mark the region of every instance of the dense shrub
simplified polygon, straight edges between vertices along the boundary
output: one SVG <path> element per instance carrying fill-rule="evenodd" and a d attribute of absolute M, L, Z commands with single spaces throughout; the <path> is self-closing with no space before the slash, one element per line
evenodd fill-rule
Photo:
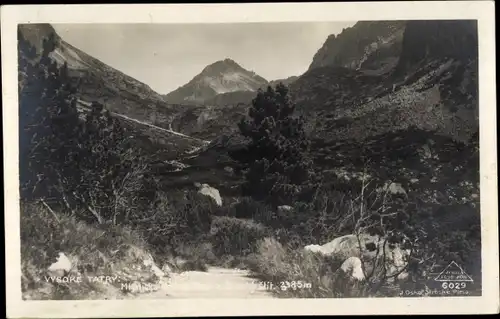
<path fill-rule="evenodd" d="M 144 209 L 154 199 L 156 188 L 154 179 L 149 171 L 146 157 L 135 148 L 131 141 L 129 135 L 121 125 L 119 121 L 111 116 L 104 106 L 98 103 L 92 103 L 91 110 L 85 116 L 85 121 L 82 132 L 83 138 L 81 143 L 80 152 L 81 159 L 79 164 L 83 177 L 77 194 L 79 201 L 89 206 L 99 220 L 111 221 L 115 224 L 122 223 L 128 223 L 134 210 Z"/>
<path fill-rule="evenodd" d="M 193 191 L 185 193 L 181 191 L 173 191 L 168 193 L 158 192 L 156 200 L 151 203 L 150 207 L 143 211 L 142 214 L 134 214 L 135 218 L 129 221 L 144 234 L 145 239 L 150 243 L 155 251 L 161 254 L 176 255 L 178 247 L 195 242 L 203 241 L 210 229 L 213 216 L 217 208 L 216 204 L 208 197 Z"/>
<path fill-rule="evenodd" d="M 311 202 L 297 202 L 292 205 L 290 210 L 280 210 L 264 205 L 260 205 L 251 200 L 242 201 L 241 205 L 249 210 L 253 209 L 255 213 L 251 215 L 253 219 L 273 229 L 277 239 L 282 243 L 287 243 L 295 246 L 311 244 L 322 244 L 332 240 L 337 237 L 350 233 L 354 227 L 352 215 L 359 205 L 353 198 L 340 192 L 327 189 L 319 189 Z"/>
<path fill-rule="evenodd" d="M 266 238 L 259 242 L 257 253 L 252 256 L 253 258 L 248 260 L 249 268 L 254 271 L 259 278 L 263 280 L 273 282 L 274 292 L 280 297 L 326 298 L 331 297 L 344 297 L 351 296 L 356 293 L 351 286 L 344 286 L 338 279 L 338 275 L 337 271 L 343 261 L 334 257 L 328 257 L 300 250 L 290 248 L 281 244 L 273 238 Z M 302 288 L 292 287 L 299 284 L 304 286 Z"/>
<path fill-rule="evenodd" d="M 241 197 L 238 202 L 234 203 L 229 207 L 228 216 L 232 216 L 237 218 L 248 219 L 252 219 L 257 222 L 262 223 L 269 226 L 275 214 L 275 210 L 267 204 L 257 201 L 250 197 Z"/>
<path fill-rule="evenodd" d="M 426 285 L 434 283 L 428 279 L 431 274 L 440 272 L 452 262 L 457 263 L 467 274 L 473 278 L 474 282 L 468 283 L 468 290 L 481 294 L 481 236 L 480 217 L 477 211 L 471 207 L 463 207 L 452 205 L 451 207 L 427 208 L 420 207 L 420 219 L 413 224 L 420 235 L 418 242 L 414 246 L 414 253 L 409 266 L 412 279 L 406 285 L 412 289 L 433 288 Z M 428 210 L 427 214 L 423 215 Z"/>
<path fill-rule="evenodd" d="M 257 242 L 268 234 L 268 230 L 262 225 L 251 220 L 220 216 L 214 219 L 211 226 L 210 235 L 210 240 L 212 244 L 214 252 L 217 256 L 231 255 L 236 256 L 244 256 L 256 251 L 257 246 Z"/>

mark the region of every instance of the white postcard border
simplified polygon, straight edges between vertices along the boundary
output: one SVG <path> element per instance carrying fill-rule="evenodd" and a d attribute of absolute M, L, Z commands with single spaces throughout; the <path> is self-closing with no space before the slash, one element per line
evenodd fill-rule
<path fill-rule="evenodd" d="M 7 307 L 7 317 L 66 317 L 103 317 L 194 316 L 320 314 L 452 314 L 499 313 L 498 222 L 496 139 L 495 33 L 494 1 L 443 1 L 437 2 L 415 1 L 395 2 L 306 3 L 199 4 L 175 5 L 156 4 L 100 5 L 43 5 L 1 6 L 1 20 L 4 171 Z M 18 177 L 18 157 L 17 38 L 17 23 L 226 23 L 249 22 L 318 21 L 397 20 L 430 20 L 434 19 L 478 19 L 479 47 L 480 158 L 480 178 L 482 245 L 482 297 L 383 298 L 351 299 L 277 299 L 273 300 L 211 299 L 116 300 L 96 301 L 21 301 L 20 243 Z"/>

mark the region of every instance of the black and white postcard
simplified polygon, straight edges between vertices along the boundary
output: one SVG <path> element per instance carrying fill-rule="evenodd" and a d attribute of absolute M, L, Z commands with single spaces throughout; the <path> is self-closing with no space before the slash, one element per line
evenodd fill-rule
<path fill-rule="evenodd" d="M 8 317 L 97 317 L 198 316 L 300 314 L 494 313 L 499 308 L 494 3 L 487 1 L 215 4 L 167 5 L 62 5 L 2 6 L 2 74 L 7 282 Z"/>

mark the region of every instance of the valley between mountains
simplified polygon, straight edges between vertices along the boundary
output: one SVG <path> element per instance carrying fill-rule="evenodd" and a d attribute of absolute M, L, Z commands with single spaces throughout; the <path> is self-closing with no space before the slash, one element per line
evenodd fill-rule
<path fill-rule="evenodd" d="M 192 80 L 167 94 L 157 93 L 147 85 L 111 67 L 63 40 L 50 24 L 19 24 L 19 87 L 22 274 L 23 299 L 87 299 L 235 297 L 338 297 L 397 296 L 403 288 L 433 289 L 428 276 L 454 261 L 475 280 L 470 285 L 471 294 L 481 294 L 481 264 L 479 158 L 478 50 L 476 21 L 455 21 L 361 21 L 326 39 L 303 74 L 283 79 L 266 79 L 225 56 L 204 68 Z M 263 189 L 271 179 L 277 186 L 294 164 L 304 168 L 312 178 L 300 183 L 282 182 L 292 188 L 313 187 L 314 194 L 269 201 L 248 192 L 246 186 L 259 173 Z M 289 120 L 276 112 L 269 127 L 264 118 L 244 137 L 242 119 L 277 105 L 293 105 L 290 128 L 308 145 L 303 155 L 282 150 L 294 147 L 295 134 L 287 140 L 267 132 Z M 391 238 L 390 250 L 410 251 L 400 272 L 406 277 L 388 275 L 388 269 L 396 263 L 395 258 L 382 260 L 369 246 L 387 248 L 380 238 Z M 287 162 L 271 173 L 273 160 L 246 159 L 260 152 L 259 140 L 276 146 L 275 163 Z M 109 275 L 121 279 L 112 285 L 102 282 L 75 284 L 60 279 L 70 276 Z M 158 288 L 138 294 L 123 289 L 122 282 Z M 351 256 L 367 265 L 361 280 L 356 278 Z M 282 282 L 306 282 L 310 287 L 282 289 Z M 256 282 L 275 282 L 273 289 L 254 288 Z M 238 287 L 232 292 L 214 285 L 225 283 Z M 50 266 L 65 259 L 69 266 L 56 269 Z M 45 280 L 49 267 L 59 282 Z M 313 246 L 324 247 L 311 252 L 303 248 Z M 215 286 L 204 292 L 197 285 Z M 263 169 L 250 168 L 261 160 Z M 286 161 L 299 156 L 299 164 Z M 40 151 L 39 144 L 52 151 Z M 287 97 L 280 96 L 283 86 Z"/>

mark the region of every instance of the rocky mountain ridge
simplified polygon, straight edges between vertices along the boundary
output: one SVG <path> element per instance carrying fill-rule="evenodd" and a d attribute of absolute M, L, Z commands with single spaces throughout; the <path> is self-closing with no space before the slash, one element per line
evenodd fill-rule
<path fill-rule="evenodd" d="M 374 73 L 384 73 L 391 69 L 397 63 L 402 46 L 403 35 L 406 25 L 406 21 L 359 21 L 353 26 L 345 29 L 338 35 L 330 35 L 322 46 L 314 56 L 311 64 L 308 70 L 328 66 L 344 67 L 356 70 L 362 69 Z"/>
<path fill-rule="evenodd" d="M 161 95 L 153 90 L 147 85 L 109 66 L 68 43 L 61 38 L 50 24 L 19 24 L 19 31 L 36 49 L 39 54 L 42 50 L 44 38 L 48 38 L 52 35 L 56 50 L 50 54 L 51 58 L 60 65 L 67 63 L 70 75 L 78 88 L 77 95 L 80 99 L 89 102 L 94 101 L 102 103 L 111 111 L 129 116 L 138 120 L 151 122 L 153 116 L 157 125 L 167 129 L 171 118 L 178 110 L 178 106 L 166 104 Z"/>
<path fill-rule="evenodd" d="M 226 59 L 215 62 L 206 67 L 188 83 L 173 91 L 165 95 L 164 99 L 170 103 L 203 104 L 208 100 L 220 94 L 243 91 L 244 92 L 254 92 L 260 87 L 268 83 L 268 81 L 251 71 L 246 70 L 232 59 L 226 58 Z"/>

